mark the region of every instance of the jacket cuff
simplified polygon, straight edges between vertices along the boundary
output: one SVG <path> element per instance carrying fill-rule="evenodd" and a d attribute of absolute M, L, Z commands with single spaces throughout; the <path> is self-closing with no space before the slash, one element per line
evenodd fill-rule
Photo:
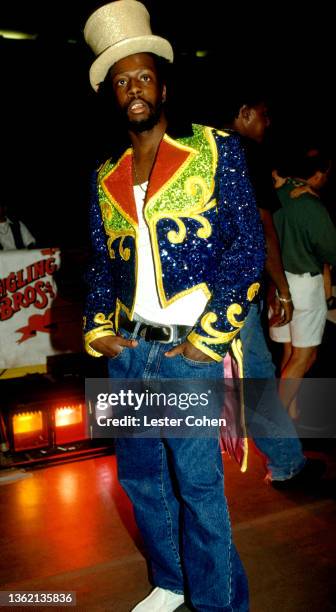
<path fill-rule="evenodd" d="M 106 336 L 115 336 L 115 334 L 112 330 L 108 330 L 100 328 L 94 328 L 85 334 L 84 339 L 84 343 L 85 349 L 88 354 L 93 357 L 100 357 L 104 355 L 91 347 L 90 343 L 99 338 Z"/>
<path fill-rule="evenodd" d="M 202 352 L 218 362 L 222 361 L 227 351 L 228 346 L 226 344 L 222 344 L 220 349 L 220 353 L 216 352 L 204 343 L 207 339 L 203 337 L 194 331 L 193 331 L 187 336 L 187 340 L 194 346 Z"/>

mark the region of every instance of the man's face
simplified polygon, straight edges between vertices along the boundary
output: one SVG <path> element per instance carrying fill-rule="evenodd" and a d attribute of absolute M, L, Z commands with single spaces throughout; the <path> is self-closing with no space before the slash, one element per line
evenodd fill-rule
<path fill-rule="evenodd" d="M 162 86 L 157 75 L 157 71 L 153 57 L 146 53 L 139 53 L 127 57 L 121 60 L 114 65 L 111 70 L 111 76 L 113 89 L 117 104 L 125 118 L 129 129 L 137 132 L 141 132 L 150 129 L 157 124 L 161 116 L 162 110 L 162 104 L 165 100 L 165 86 Z"/>
<path fill-rule="evenodd" d="M 265 103 L 261 103 L 257 105 L 249 108 L 249 118 L 245 125 L 246 129 L 247 136 L 252 139 L 259 143 L 263 141 L 265 134 L 266 129 L 270 126 L 270 120 L 267 107 Z"/>

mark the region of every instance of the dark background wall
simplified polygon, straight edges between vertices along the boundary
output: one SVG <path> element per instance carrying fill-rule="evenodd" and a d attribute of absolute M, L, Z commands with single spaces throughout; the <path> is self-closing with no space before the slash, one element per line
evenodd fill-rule
<path fill-rule="evenodd" d="M 88 70 L 92 57 L 82 38 L 82 29 L 89 14 L 104 2 L 91 1 L 67 2 L 61 0 L 56 4 L 33 2 L 3 3 L 0 18 L 0 28 L 15 29 L 38 34 L 36 40 L 18 40 L 0 39 L 0 50 L 2 70 L 2 121 L 1 138 L 3 154 L 1 188 L 1 196 L 28 225 L 41 244 L 74 247 L 87 245 L 87 226 L 88 176 L 94 163 L 99 136 L 106 128 L 109 118 L 97 112 L 95 94 L 91 91 L 88 79 Z M 153 31 L 167 37 L 175 46 L 181 96 L 195 119 L 215 124 L 214 109 L 224 105 L 233 82 L 233 76 L 260 82 L 269 93 L 273 120 L 270 142 L 271 152 L 283 155 L 299 142 L 323 144 L 334 155 L 335 128 L 334 111 L 336 99 L 333 89 L 334 55 L 331 32 L 332 22 L 330 10 L 322 4 L 311 8 L 276 3 L 243 5 L 237 2 L 233 4 L 212 0 L 198 5 L 193 2 L 144 0 L 151 13 Z M 196 50 L 208 50 L 205 58 L 196 57 Z"/>

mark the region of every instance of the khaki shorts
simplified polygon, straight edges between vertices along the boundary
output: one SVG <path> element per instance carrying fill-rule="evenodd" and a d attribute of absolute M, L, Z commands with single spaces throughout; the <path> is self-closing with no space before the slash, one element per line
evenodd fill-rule
<path fill-rule="evenodd" d="M 322 274 L 312 276 L 308 273 L 299 275 L 285 272 L 289 285 L 294 307 L 293 317 L 291 322 L 281 327 L 270 327 L 270 338 L 276 342 L 287 343 L 291 342 L 294 347 L 309 347 L 316 346 L 321 344 L 323 334 L 326 322 L 327 308 Z"/>

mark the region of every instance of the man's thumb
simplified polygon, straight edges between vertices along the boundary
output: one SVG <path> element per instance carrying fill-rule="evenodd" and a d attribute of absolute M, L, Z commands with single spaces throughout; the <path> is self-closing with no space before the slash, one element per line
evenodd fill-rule
<path fill-rule="evenodd" d="M 123 338 L 121 337 L 119 341 L 120 346 L 123 346 L 129 348 L 134 348 L 138 345 L 138 341 L 134 339 L 130 340 L 130 339 Z"/>

